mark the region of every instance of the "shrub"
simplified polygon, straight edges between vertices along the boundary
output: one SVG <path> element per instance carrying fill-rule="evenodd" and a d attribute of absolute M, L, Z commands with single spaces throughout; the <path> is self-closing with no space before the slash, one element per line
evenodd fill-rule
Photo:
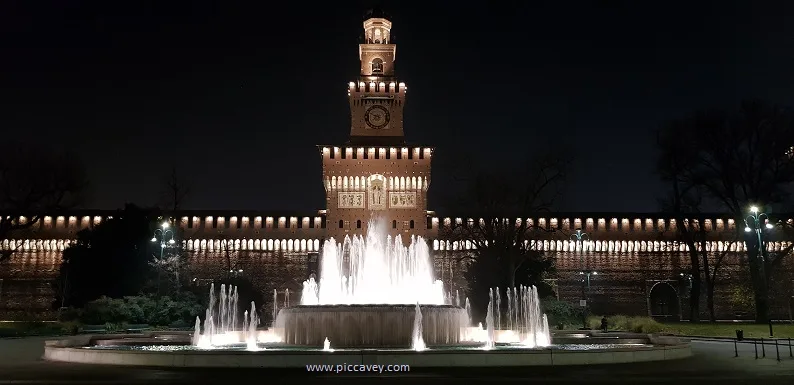
<path fill-rule="evenodd" d="M 588 317 L 587 323 L 588 329 L 595 330 L 600 330 L 601 328 L 601 322 L 602 316 L 592 315 Z"/>
<path fill-rule="evenodd" d="M 118 330 L 122 324 L 146 324 L 154 326 L 168 326 L 174 324 L 183 324 L 190 325 L 197 315 L 202 314 L 204 310 L 192 293 L 178 295 L 174 298 L 166 296 L 161 297 L 147 296 L 129 296 L 122 299 L 113 299 L 105 297 L 87 303 L 80 313 L 80 321 L 85 324 L 106 324 L 106 330 L 111 331 Z"/>
<path fill-rule="evenodd" d="M 95 324 L 93 325 L 112 323 L 120 323 L 125 322 L 131 319 L 129 310 L 123 299 L 112 299 L 104 296 L 96 300 L 87 303 L 83 309 L 80 321 L 86 324 Z"/>
<path fill-rule="evenodd" d="M 650 317 L 636 316 L 615 315 L 613 316 L 608 316 L 607 319 L 608 329 L 615 331 L 623 331 L 641 333 L 657 333 L 663 331 L 663 325 Z M 600 329 L 602 316 L 593 316 L 588 318 L 588 324 L 591 329 Z"/>
<path fill-rule="evenodd" d="M 656 333 L 662 331 L 663 325 L 653 319 L 649 317 L 632 317 L 628 319 L 628 330 L 633 332 L 642 333 Z"/>
<path fill-rule="evenodd" d="M 581 310 L 574 307 L 571 303 L 554 299 L 544 299 L 541 304 L 544 313 L 547 315 L 549 327 L 553 329 L 561 326 L 564 328 L 576 327 L 581 326 L 582 318 Z"/>

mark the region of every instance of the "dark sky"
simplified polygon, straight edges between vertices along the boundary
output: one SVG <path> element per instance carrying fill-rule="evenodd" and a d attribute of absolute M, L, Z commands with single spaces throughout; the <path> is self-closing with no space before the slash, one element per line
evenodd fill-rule
<path fill-rule="evenodd" d="M 184 208 L 310 210 L 324 208 L 320 157 L 315 145 L 344 143 L 350 128 L 345 86 L 358 75 L 357 39 L 362 33 L 362 14 L 372 4 L 352 1 L 278 2 L 257 1 L 244 5 L 196 0 L 145 2 L 100 1 L 3 2 L 0 8 L 0 129 L 4 138 L 20 138 L 67 146 L 84 155 L 93 187 L 92 208 L 117 208 L 125 202 L 155 203 L 172 165 L 192 181 L 192 195 Z M 553 145 L 577 156 L 565 202 L 558 208 L 570 211 L 656 211 L 660 187 L 654 172 L 653 130 L 665 122 L 699 108 L 733 104 L 744 98 L 759 98 L 794 106 L 794 34 L 792 4 L 759 1 L 636 1 L 460 2 L 404 1 L 383 4 L 392 17 L 397 52 L 396 73 L 409 87 L 405 123 L 408 141 L 437 146 L 431 199 L 445 195 L 445 163 L 465 151 L 486 163 L 503 168 L 504 159 Z"/>

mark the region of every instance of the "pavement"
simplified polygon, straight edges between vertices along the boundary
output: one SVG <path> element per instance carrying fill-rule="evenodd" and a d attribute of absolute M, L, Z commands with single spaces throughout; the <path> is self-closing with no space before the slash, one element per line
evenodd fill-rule
<path fill-rule="evenodd" d="M 688 381 L 696 381 L 700 384 L 758 384 L 761 380 L 765 385 L 794 384 L 794 358 L 789 356 L 788 347 L 778 346 L 782 360 L 778 361 L 774 345 L 764 346 L 766 357 L 762 359 L 761 346 L 750 343 L 740 343 L 735 345 L 740 357 L 735 357 L 734 341 L 692 340 L 694 357 L 680 360 L 646 363 L 572 367 L 485 369 L 425 369 L 402 373 L 379 374 L 375 373 L 308 373 L 304 371 L 261 369 L 169 369 L 48 362 L 42 360 L 44 336 L 19 339 L 0 339 L 0 384 L 192 384 L 236 384 L 241 383 L 306 384 L 323 383 L 351 385 L 355 383 L 383 383 L 450 384 L 454 383 L 475 384 L 511 383 L 578 384 L 681 384 Z M 759 349 L 759 359 L 755 358 L 755 347 Z"/>

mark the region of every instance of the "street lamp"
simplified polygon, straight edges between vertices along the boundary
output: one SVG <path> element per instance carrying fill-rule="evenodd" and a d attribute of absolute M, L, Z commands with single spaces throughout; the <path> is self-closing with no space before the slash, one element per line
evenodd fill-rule
<path fill-rule="evenodd" d="M 767 280 L 765 268 L 765 249 L 763 241 L 764 229 L 772 229 L 774 226 L 769 221 L 769 217 L 766 213 L 760 212 L 758 206 L 750 206 L 750 213 L 745 219 L 745 232 L 749 233 L 754 231 L 757 239 L 758 254 L 759 262 L 759 271 L 765 304 L 766 307 L 768 304 L 768 295 Z M 773 336 L 772 325 L 771 318 L 769 324 L 770 336 Z M 766 317 L 770 317 L 768 313 Z"/>
<path fill-rule="evenodd" d="M 583 251 L 583 241 L 590 239 L 588 234 L 583 232 L 581 229 L 576 229 L 575 233 L 571 234 L 570 239 L 575 242 L 580 256 L 580 268 L 583 270 L 578 273 L 583 276 L 582 282 L 583 314 L 583 327 L 587 329 L 588 303 L 588 296 L 590 288 L 590 275 L 596 275 L 597 273 L 593 271 L 585 271 L 585 263 Z"/>
<path fill-rule="evenodd" d="M 589 308 L 589 299 L 591 276 L 597 276 L 599 272 L 593 271 L 580 271 L 579 274 L 582 278 L 582 295 L 584 299 L 583 302 L 583 327 L 587 329 L 587 320 Z"/>
<path fill-rule="evenodd" d="M 688 274 L 683 273 L 679 273 L 682 278 L 683 279 L 687 279 L 688 283 L 688 288 L 691 289 L 692 289 L 692 282 L 693 278 L 692 274 L 686 273 Z"/>
<path fill-rule="evenodd" d="M 585 234 L 581 229 L 576 229 L 574 234 L 571 234 L 570 238 L 571 240 L 576 242 L 576 245 L 582 245 L 584 240 L 590 240 L 589 236 L 586 232 Z M 582 246 L 578 249 L 582 250 Z"/>
<path fill-rule="evenodd" d="M 159 233 L 160 249 L 160 253 L 158 263 L 158 265 L 163 262 L 164 255 L 164 251 L 167 245 L 171 245 L 175 244 L 174 236 L 174 232 L 170 229 L 169 230 L 170 225 L 168 221 L 164 221 L 159 228 L 155 229 L 152 237 L 151 242 L 158 242 L 158 235 Z M 160 289 L 160 280 L 161 270 L 159 265 L 158 267 L 158 296 Z"/>
<path fill-rule="evenodd" d="M 754 232 L 756 233 L 759 256 L 761 263 L 760 265 L 762 278 L 765 278 L 764 254 L 763 237 L 763 232 L 764 228 L 771 229 L 774 227 L 769 221 L 769 217 L 766 213 L 760 212 L 757 206 L 752 206 L 750 209 L 750 214 L 745 219 L 745 232 Z"/>

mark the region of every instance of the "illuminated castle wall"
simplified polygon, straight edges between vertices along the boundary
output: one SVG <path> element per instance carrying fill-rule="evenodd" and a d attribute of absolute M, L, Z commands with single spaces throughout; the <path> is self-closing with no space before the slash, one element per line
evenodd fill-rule
<path fill-rule="evenodd" d="M 317 270 L 317 256 L 324 239 L 366 233 L 368 220 L 376 215 L 386 219 L 390 235 L 421 235 L 430 242 L 437 276 L 452 290 L 466 290 L 463 274 L 466 268 L 459 256 L 471 251 L 471 242 L 446 239 L 454 225 L 474 218 L 439 218 L 427 210 L 427 193 L 431 183 L 432 147 L 407 144 L 404 140 L 403 111 L 407 87 L 395 77 L 396 46 L 391 40 L 392 23 L 380 14 L 364 20 L 364 39 L 359 46 L 360 76 L 346 87 L 352 116 L 349 143 L 318 146 L 323 171 L 322 182 L 326 192 L 326 208 L 305 213 L 244 211 L 183 211 L 170 213 L 183 238 L 183 246 L 192 253 L 188 276 L 192 282 L 204 283 L 223 276 L 231 269 L 250 278 L 266 294 L 274 289 L 299 291 L 302 281 Z M 561 299 L 579 304 L 582 282 L 578 272 L 586 268 L 600 273 L 592 282 L 591 305 L 593 313 L 617 313 L 662 316 L 676 319 L 687 314 L 689 259 L 686 246 L 675 240 L 676 221 L 659 213 L 593 213 L 544 213 L 525 218 L 512 218 L 555 232 L 537 231 L 531 235 L 533 248 L 545 251 L 556 259 L 556 276 L 548 277 Z M 114 215 L 114 211 L 82 210 L 73 212 L 43 213 L 36 224 L 0 242 L 0 248 L 19 250 L 10 260 L 0 264 L 0 319 L 53 319 L 51 282 L 57 277 L 61 251 L 73 241 L 80 230 L 96 226 Z M 728 249 L 717 284 L 719 318 L 750 317 L 753 311 L 731 302 L 738 289 L 749 286 L 743 242 L 735 242 L 736 224 L 730 217 L 714 214 L 691 220 L 695 227 L 703 226 L 709 237 L 706 246 L 715 256 Z M 794 261 L 788 257 L 773 278 L 773 313 L 782 318 L 787 316 L 789 298 L 794 294 Z M 576 228 L 588 233 L 590 240 L 582 243 L 571 242 L 570 235 Z M 790 245 L 790 239 L 773 238 L 768 246 L 775 251 Z M 20 224 L 31 220 L 32 213 L 10 215 Z"/>

